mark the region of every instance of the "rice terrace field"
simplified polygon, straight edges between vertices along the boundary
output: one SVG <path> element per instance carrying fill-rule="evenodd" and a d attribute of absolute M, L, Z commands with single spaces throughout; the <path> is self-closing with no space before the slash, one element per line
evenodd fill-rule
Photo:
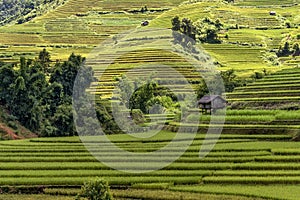
<path fill-rule="evenodd" d="M 300 0 L 159 0 L 150 1 L 128 0 L 23 0 L 0 0 L 0 200 L 62 200 L 95 199 L 139 200 L 300 200 L 300 82 Z M 100 191 L 97 185 L 79 198 L 85 187 L 97 178 L 109 184 L 109 191 Z M 216 108 L 215 99 L 224 100 L 221 107 Z M 89 196 L 97 194 L 103 196 L 97 198 Z"/>

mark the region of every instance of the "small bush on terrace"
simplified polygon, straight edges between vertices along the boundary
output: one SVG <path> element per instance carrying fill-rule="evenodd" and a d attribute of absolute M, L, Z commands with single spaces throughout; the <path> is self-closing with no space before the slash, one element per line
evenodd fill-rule
<path fill-rule="evenodd" d="M 96 180 L 91 180 L 87 182 L 85 182 L 81 189 L 80 193 L 76 196 L 75 200 L 87 199 L 88 200 L 113 200 L 113 198 L 110 192 L 109 186 L 107 181 L 104 180 L 99 178 L 94 179 Z"/>

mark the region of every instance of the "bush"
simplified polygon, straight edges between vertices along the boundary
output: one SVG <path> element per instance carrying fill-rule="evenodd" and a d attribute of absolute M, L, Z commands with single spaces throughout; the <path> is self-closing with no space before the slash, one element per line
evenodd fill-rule
<path fill-rule="evenodd" d="M 9 127 L 15 130 L 19 129 L 18 128 L 18 126 L 15 121 L 9 121 L 8 124 Z"/>
<path fill-rule="evenodd" d="M 98 178 L 94 179 L 96 180 L 91 180 L 87 182 L 85 182 L 81 189 L 80 193 L 76 196 L 76 200 L 84 199 L 91 200 L 113 200 L 109 187 L 108 182 L 102 179 Z"/>
<path fill-rule="evenodd" d="M 251 77 L 252 79 L 257 80 L 258 79 L 262 79 L 264 76 L 264 74 L 259 72 L 254 72 L 254 73 Z"/>
<path fill-rule="evenodd" d="M 145 123 L 145 119 L 143 113 L 140 109 L 133 109 L 131 115 L 132 118 L 136 124 L 141 124 Z"/>
<path fill-rule="evenodd" d="M 199 124 L 200 119 L 200 115 L 194 114 L 190 114 L 187 118 L 187 120 L 186 121 L 190 123 L 194 122 L 194 123 L 198 122 Z"/>
<path fill-rule="evenodd" d="M 292 141 L 296 141 L 299 142 L 300 140 L 300 133 L 297 133 L 297 135 L 296 133 L 292 139 Z"/>

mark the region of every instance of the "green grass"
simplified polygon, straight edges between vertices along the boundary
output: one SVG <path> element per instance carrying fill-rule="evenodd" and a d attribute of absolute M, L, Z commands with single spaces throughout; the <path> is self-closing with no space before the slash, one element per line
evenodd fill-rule
<path fill-rule="evenodd" d="M 160 200 L 182 200 L 180 199 L 193 200 L 197 199 L 206 200 L 245 200 L 249 199 L 246 197 L 227 195 L 218 195 L 202 194 L 192 193 L 178 192 L 162 190 L 150 190 L 132 189 L 130 190 L 124 191 L 118 190 L 120 191 L 113 191 L 113 194 L 118 197 L 124 197 L 138 199 Z M 259 200 L 259 198 L 252 198 L 252 200 Z"/>
<path fill-rule="evenodd" d="M 74 197 L 68 196 L 62 196 L 44 195 L 26 195 L 8 194 L 1 194 L 0 196 L 0 200 L 20 200 L 18 199 L 27 200 L 35 200 L 39 199 L 48 200 L 74 200 Z"/>
<path fill-rule="evenodd" d="M 283 103 L 296 102 L 300 98 L 299 85 L 300 78 L 299 73 L 299 68 L 295 68 L 291 69 L 285 69 L 280 71 L 276 73 L 273 73 L 265 77 L 247 85 L 246 87 L 241 87 L 237 88 L 234 92 L 227 94 L 227 97 L 230 102 L 259 102 L 259 104 L 263 106 L 269 103 L 273 103 L 274 108 L 276 108 L 276 104 L 279 105 Z M 275 116 L 277 120 L 297 120 L 299 113 L 296 111 L 287 112 L 281 111 L 282 112 L 276 111 Z M 278 105 L 277 108 L 281 108 Z"/>
<path fill-rule="evenodd" d="M 176 187 L 172 188 L 172 190 L 179 191 L 185 191 L 203 193 L 225 194 L 229 194 L 233 195 L 233 194 L 246 196 L 253 197 L 253 198 L 257 197 L 282 200 L 282 199 L 287 200 L 296 200 L 300 198 L 299 193 L 299 185 L 276 185 L 278 186 L 272 185 L 240 185 L 234 184 L 236 185 L 202 185 L 194 186 Z"/>
<path fill-rule="evenodd" d="M 250 198 L 240 196 L 226 195 L 218 195 L 202 194 L 183 192 L 170 191 L 164 190 L 167 187 L 172 186 L 168 183 L 155 183 L 153 184 L 136 184 L 133 188 L 124 190 L 118 190 L 112 189 L 112 193 L 115 199 L 138 199 L 143 198 L 141 199 L 156 200 L 179 200 L 183 199 L 190 200 L 198 199 L 207 200 L 247 200 Z M 73 196 L 80 191 L 77 189 L 46 189 L 45 192 L 46 194 L 55 195 L 59 194 L 64 195 L 69 195 Z M 261 200 L 258 198 L 252 198 L 252 200 Z"/>
<path fill-rule="evenodd" d="M 169 189 L 188 190 L 186 185 L 194 185 L 193 189 L 201 183 L 203 187 L 208 187 L 213 183 L 217 183 L 219 188 L 222 184 L 241 184 L 245 187 L 252 184 L 259 184 L 259 187 L 265 187 L 265 184 L 271 184 L 273 188 L 280 184 L 288 188 L 292 185 L 300 183 L 299 144 L 295 142 L 288 142 L 286 135 L 264 135 L 224 134 L 205 159 L 199 159 L 199 151 L 205 134 L 197 134 L 193 143 L 183 155 L 173 163 L 160 170 L 139 174 L 116 171 L 94 159 L 80 142 L 79 137 L 51 138 L 37 138 L 18 141 L 0 141 L 0 185 L 5 186 L 31 186 L 38 185 L 62 187 L 67 186 L 80 186 L 85 181 L 96 176 L 104 178 L 112 185 L 121 186 L 134 186 L 138 192 L 134 194 L 129 191 L 123 193 L 117 190 L 112 190 L 117 199 L 125 196 L 139 198 L 148 198 L 151 194 L 153 199 L 158 199 L 149 189 L 164 189 L 167 195 L 158 191 L 157 195 L 166 199 L 170 198 Z M 174 148 L 169 152 L 165 152 L 159 157 L 154 156 L 147 158 L 147 164 L 142 168 L 135 166 L 135 162 L 141 161 L 142 156 L 129 159 L 122 158 L 118 152 L 112 152 L 108 147 L 98 153 L 104 159 L 117 165 L 124 170 L 128 169 L 145 170 L 154 169 L 159 164 L 166 161 L 174 155 L 184 143 L 184 140 L 190 139 L 189 134 L 182 134 L 180 138 L 174 142 Z M 162 131 L 153 137 L 140 139 L 129 135 L 112 135 L 108 137 L 122 148 L 137 152 L 149 152 L 167 144 L 174 137 L 176 133 Z M 238 196 L 251 196 L 247 193 L 232 193 L 235 197 L 227 196 L 228 192 L 220 192 L 225 195 L 216 196 L 207 195 L 208 199 L 218 198 L 223 199 L 244 199 Z M 75 195 L 74 190 L 54 189 L 47 189 L 45 194 Z M 242 113 L 255 117 L 253 109 L 244 111 L 230 111 L 233 117 Z M 89 146 L 95 146 L 94 141 L 101 141 L 102 136 L 86 137 Z M 204 194 L 195 194 L 188 192 L 187 195 L 192 195 L 191 199 L 196 195 L 206 198 Z M 276 114 L 276 111 L 262 112 L 260 114 Z M 259 197 L 261 193 L 257 190 L 252 196 Z M 215 191 L 206 190 L 207 193 L 215 193 Z M 100 145 L 107 146 L 105 142 Z M 216 138 L 211 135 L 211 139 Z"/>
<path fill-rule="evenodd" d="M 116 3 L 109 1 L 98 1 L 94 0 L 88 2 L 71 0 L 54 10 L 51 10 L 43 16 L 38 17 L 31 21 L 25 24 L 0 27 L 0 43 L 8 45 L 10 49 L 16 45 L 25 50 L 29 44 L 34 49 L 32 57 L 36 56 L 40 50 L 39 46 L 49 47 L 50 52 L 53 54 L 51 59 L 61 59 L 65 60 L 70 53 L 74 52 L 86 56 L 94 46 L 113 35 L 132 29 L 140 25 L 141 21 L 146 20 L 150 20 L 162 13 L 157 12 L 146 14 L 139 13 L 134 15 L 125 12 L 134 9 L 140 10 L 142 6 L 144 7 L 145 3 L 138 1 L 124 1 Z M 180 4 L 183 0 L 164 0 L 162 1 L 147 2 L 147 6 L 149 10 L 169 9 Z M 15 57 L 7 57 L 2 60 L 9 61 L 14 61 L 19 59 Z M 82 50 L 78 50 L 74 45 L 80 45 L 85 46 Z M 49 45 L 55 45 L 60 47 L 51 49 Z M 79 17 L 75 14 L 84 14 L 87 16 Z M 5 54 L 5 51 L 0 50 L 0 54 Z M 101 13 L 108 13 L 106 14 L 99 14 Z"/>
<path fill-rule="evenodd" d="M 96 160 L 81 143 L 80 137 L 60 138 L 38 138 L 20 141 L 0 141 L 0 185 L 23 186 L 39 185 L 63 187 L 72 185 L 79 186 L 88 179 L 97 176 L 104 177 L 113 185 L 136 186 L 138 189 L 112 191 L 117 198 L 154 199 L 191 199 L 229 199 L 238 200 L 262 198 L 281 199 L 299 199 L 300 167 L 300 143 L 291 142 L 292 134 L 286 134 L 287 129 L 299 130 L 299 111 L 257 110 L 228 110 L 224 127 L 226 134 L 222 134 L 218 142 L 205 159 L 199 159 L 199 151 L 205 137 L 203 130 L 208 127 L 210 116 L 202 116 L 201 124 L 182 124 L 188 128 L 194 126 L 202 128 L 189 148 L 178 160 L 160 170 L 143 174 L 131 174 L 114 170 Z M 291 21 L 297 21 L 299 6 L 285 7 L 273 6 L 279 4 L 290 4 L 291 1 L 275 1 L 268 7 L 263 7 L 271 1 L 240 1 L 232 5 L 226 5 L 218 1 L 197 3 L 178 6 L 183 0 L 167 0 L 146 2 L 148 9 L 164 9 L 178 7 L 166 12 L 155 12 L 151 14 L 128 14 L 127 11 L 141 8 L 145 3 L 137 0 L 119 2 L 110 0 L 98 1 L 69 0 L 66 4 L 26 24 L 0 27 L 0 58 L 5 61 L 16 61 L 21 54 L 33 58 L 45 47 L 52 53 L 52 59 L 66 59 L 72 51 L 85 56 L 102 41 L 125 30 L 135 29 L 144 20 L 150 20 L 150 27 L 155 28 L 159 27 L 170 28 L 170 19 L 176 15 L 191 18 L 194 22 L 208 16 L 214 19 L 219 18 L 229 26 L 239 25 L 242 29 L 231 29 L 223 34 L 228 34 L 229 39 L 220 44 L 207 44 L 201 45 L 223 67 L 219 70 L 235 69 L 240 77 L 249 77 L 255 71 L 261 72 L 265 68 L 270 75 L 235 91 L 228 95 L 230 102 L 243 101 L 262 102 L 286 102 L 299 100 L 300 70 L 292 69 L 275 72 L 298 64 L 300 59 L 282 58 L 282 66 L 272 66 L 262 58 L 262 53 L 277 47 L 288 34 L 297 35 L 299 30 L 283 28 L 281 19 L 269 15 L 270 9 L 274 10 Z M 104 98 L 110 98 L 115 85 L 114 77 L 126 73 L 131 69 L 144 64 L 163 64 L 171 66 L 191 82 L 197 83 L 200 74 L 181 58 L 167 51 L 156 50 L 154 45 L 142 51 L 133 51 L 120 57 L 104 72 L 99 85 L 95 84 L 96 92 Z M 124 170 L 134 167 L 139 170 L 154 169 L 159 164 L 172 158 L 192 135 L 182 134 L 175 142 L 170 152 L 165 152 L 159 157 L 149 157 L 143 169 L 133 165 L 142 160 L 142 155 L 128 160 L 110 149 L 105 142 L 100 143 L 104 148 L 96 148 L 96 142 L 101 141 L 102 137 L 87 137 L 83 140 L 107 161 L 117 164 Z M 166 145 L 175 137 L 175 133 L 162 131 L 150 138 L 142 139 L 135 137 L 141 135 L 114 135 L 108 136 L 117 146 L 132 152 L 149 152 L 154 151 Z M 128 50 L 132 44 L 140 44 L 165 36 L 152 32 L 147 32 L 147 28 L 138 28 L 139 32 L 119 42 L 124 46 L 123 50 Z M 142 77 L 146 74 L 155 71 L 177 84 L 176 91 L 185 95 L 185 86 L 175 73 L 159 68 L 144 68 L 143 72 L 128 72 L 135 77 Z M 56 196 L 32 196 L 0 195 L 0 199 L 67 199 L 70 197 Z M 103 62 L 94 66 L 95 74 L 98 78 L 103 70 Z M 167 189 L 187 191 L 188 193 L 156 190 L 142 190 L 143 189 Z M 256 30 L 264 26 L 281 29 Z M 210 135 L 208 142 L 213 142 L 218 136 Z M 48 190 L 48 194 L 56 194 L 57 190 Z M 151 116 L 160 121 L 164 116 L 158 116 Z M 217 193 L 222 195 L 207 195 L 202 193 Z M 82 17 L 74 16 L 79 13 L 87 15 Z M 102 58 L 110 57 L 109 53 Z M 190 183 L 192 186 L 181 185 Z M 235 195 L 229 197 L 223 194 Z M 159 77 L 158 81 L 165 81 Z"/>

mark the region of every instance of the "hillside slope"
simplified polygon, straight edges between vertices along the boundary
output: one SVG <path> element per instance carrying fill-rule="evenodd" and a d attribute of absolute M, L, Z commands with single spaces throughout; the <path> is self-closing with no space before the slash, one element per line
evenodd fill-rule
<path fill-rule="evenodd" d="M 21 125 L 15 118 L 15 117 L 10 115 L 7 110 L 0 106 L 0 140 L 8 140 L 6 139 L 13 140 L 18 139 L 33 138 L 38 136 Z"/>
<path fill-rule="evenodd" d="M 286 69 L 273 74 L 271 74 L 265 77 L 247 85 L 248 86 L 236 88 L 234 92 L 226 94 L 227 100 L 231 102 L 235 102 L 235 106 L 240 107 L 250 106 L 253 107 L 258 107 L 268 109 L 277 109 L 296 110 L 300 109 L 299 105 L 300 95 L 300 68 L 296 68 L 292 69 Z"/>
<path fill-rule="evenodd" d="M 205 44 L 201 45 L 223 66 L 219 70 L 235 69 L 241 76 L 249 77 L 255 71 L 262 72 L 263 68 L 269 71 L 277 71 L 284 67 L 291 67 L 300 65 L 300 57 L 288 57 L 276 58 L 275 52 L 286 42 L 289 42 L 290 44 L 299 43 L 300 39 L 297 27 L 300 25 L 298 12 L 300 7 L 295 1 L 256 1 L 246 0 L 244 1 L 236 1 L 232 4 L 227 4 L 222 1 L 197 1 L 197 3 L 189 3 L 180 6 L 170 11 L 164 13 L 151 22 L 150 27 L 158 27 L 171 28 L 171 19 L 176 16 L 183 18 L 189 18 L 196 24 L 200 23 L 203 19 L 209 17 L 212 21 L 219 19 L 224 25 L 224 30 L 219 34 L 219 38 L 222 39 L 222 44 Z M 269 11 L 275 11 L 276 15 L 270 15 Z M 286 26 L 290 22 L 291 27 Z"/>
<path fill-rule="evenodd" d="M 3 0 L 0 4 L 0 26 L 3 25 L 13 22 L 20 24 L 24 23 L 31 20 L 36 17 L 41 15 L 48 11 L 57 7 L 65 2 L 65 0 L 45 0 L 47 1 L 39 0 Z"/>
<path fill-rule="evenodd" d="M 149 1 L 128 0 L 116 1 L 106 0 L 102 1 L 94 0 L 85 1 L 81 0 L 67 0 L 64 4 L 49 12 L 26 23 L 0 27 L 0 60 L 9 62 L 18 60 L 19 55 L 23 55 L 27 57 L 34 58 L 41 49 L 45 47 L 50 51 L 53 56 L 53 60 L 58 59 L 62 59 L 66 60 L 68 56 L 73 52 L 85 56 L 96 46 L 102 41 L 116 34 L 133 29 L 140 25 L 143 20 L 152 20 L 163 12 L 179 5 L 183 0 L 173 0 Z M 147 10 L 142 13 L 142 8 Z"/>
<path fill-rule="evenodd" d="M 68 0 L 62 5 L 26 23 L 17 25 L 0 27 L 0 60 L 5 61 L 16 61 L 20 55 L 34 58 L 41 49 L 45 47 L 52 53 L 54 59 L 66 59 L 69 54 L 73 52 L 86 56 L 96 46 L 106 39 L 124 31 L 132 30 L 140 26 L 141 22 L 146 20 L 150 21 L 150 27 L 155 28 L 161 27 L 170 28 L 172 18 L 177 15 L 182 18 L 187 17 L 197 23 L 207 16 L 213 20 L 219 19 L 224 24 L 226 29 L 218 36 L 223 40 L 222 44 L 204 44 L 204 48 L 223 66 L 222 70 L 235 69 L 243 76 L 250 76 L 255 70 L 261 71 L 265 68 L 269 71 L 278 71 L 278 62 L 285 66 L 297 66 L 300 62 L 300 58 L 284 58 L 276 59 L 274 56 L 280 45 L 287 41 L 291 43 L 299 42 L 298 31 L 297 27 L 300 23 L 298 12 L 300 5 L 294 0 L 276 1 L 255 1 L 251 0 L 237 1 L 233 4 L 227 4 L 220 0 L 210 1 L 196 1 L 199 3 L 188 3 L 183 0 L 167 0 L 146 2 L 134 0 L 116 1 L 112 2 L 107 0 L 103 1 L 82 1 Z M 276 16 L 268 15 L 271 10 L 277 12 Z M 147 6 L 147 11 L 142 12 L 142 7 L 144 11 Z M 292 25 L 289 29 L 286 24 Z"/>

